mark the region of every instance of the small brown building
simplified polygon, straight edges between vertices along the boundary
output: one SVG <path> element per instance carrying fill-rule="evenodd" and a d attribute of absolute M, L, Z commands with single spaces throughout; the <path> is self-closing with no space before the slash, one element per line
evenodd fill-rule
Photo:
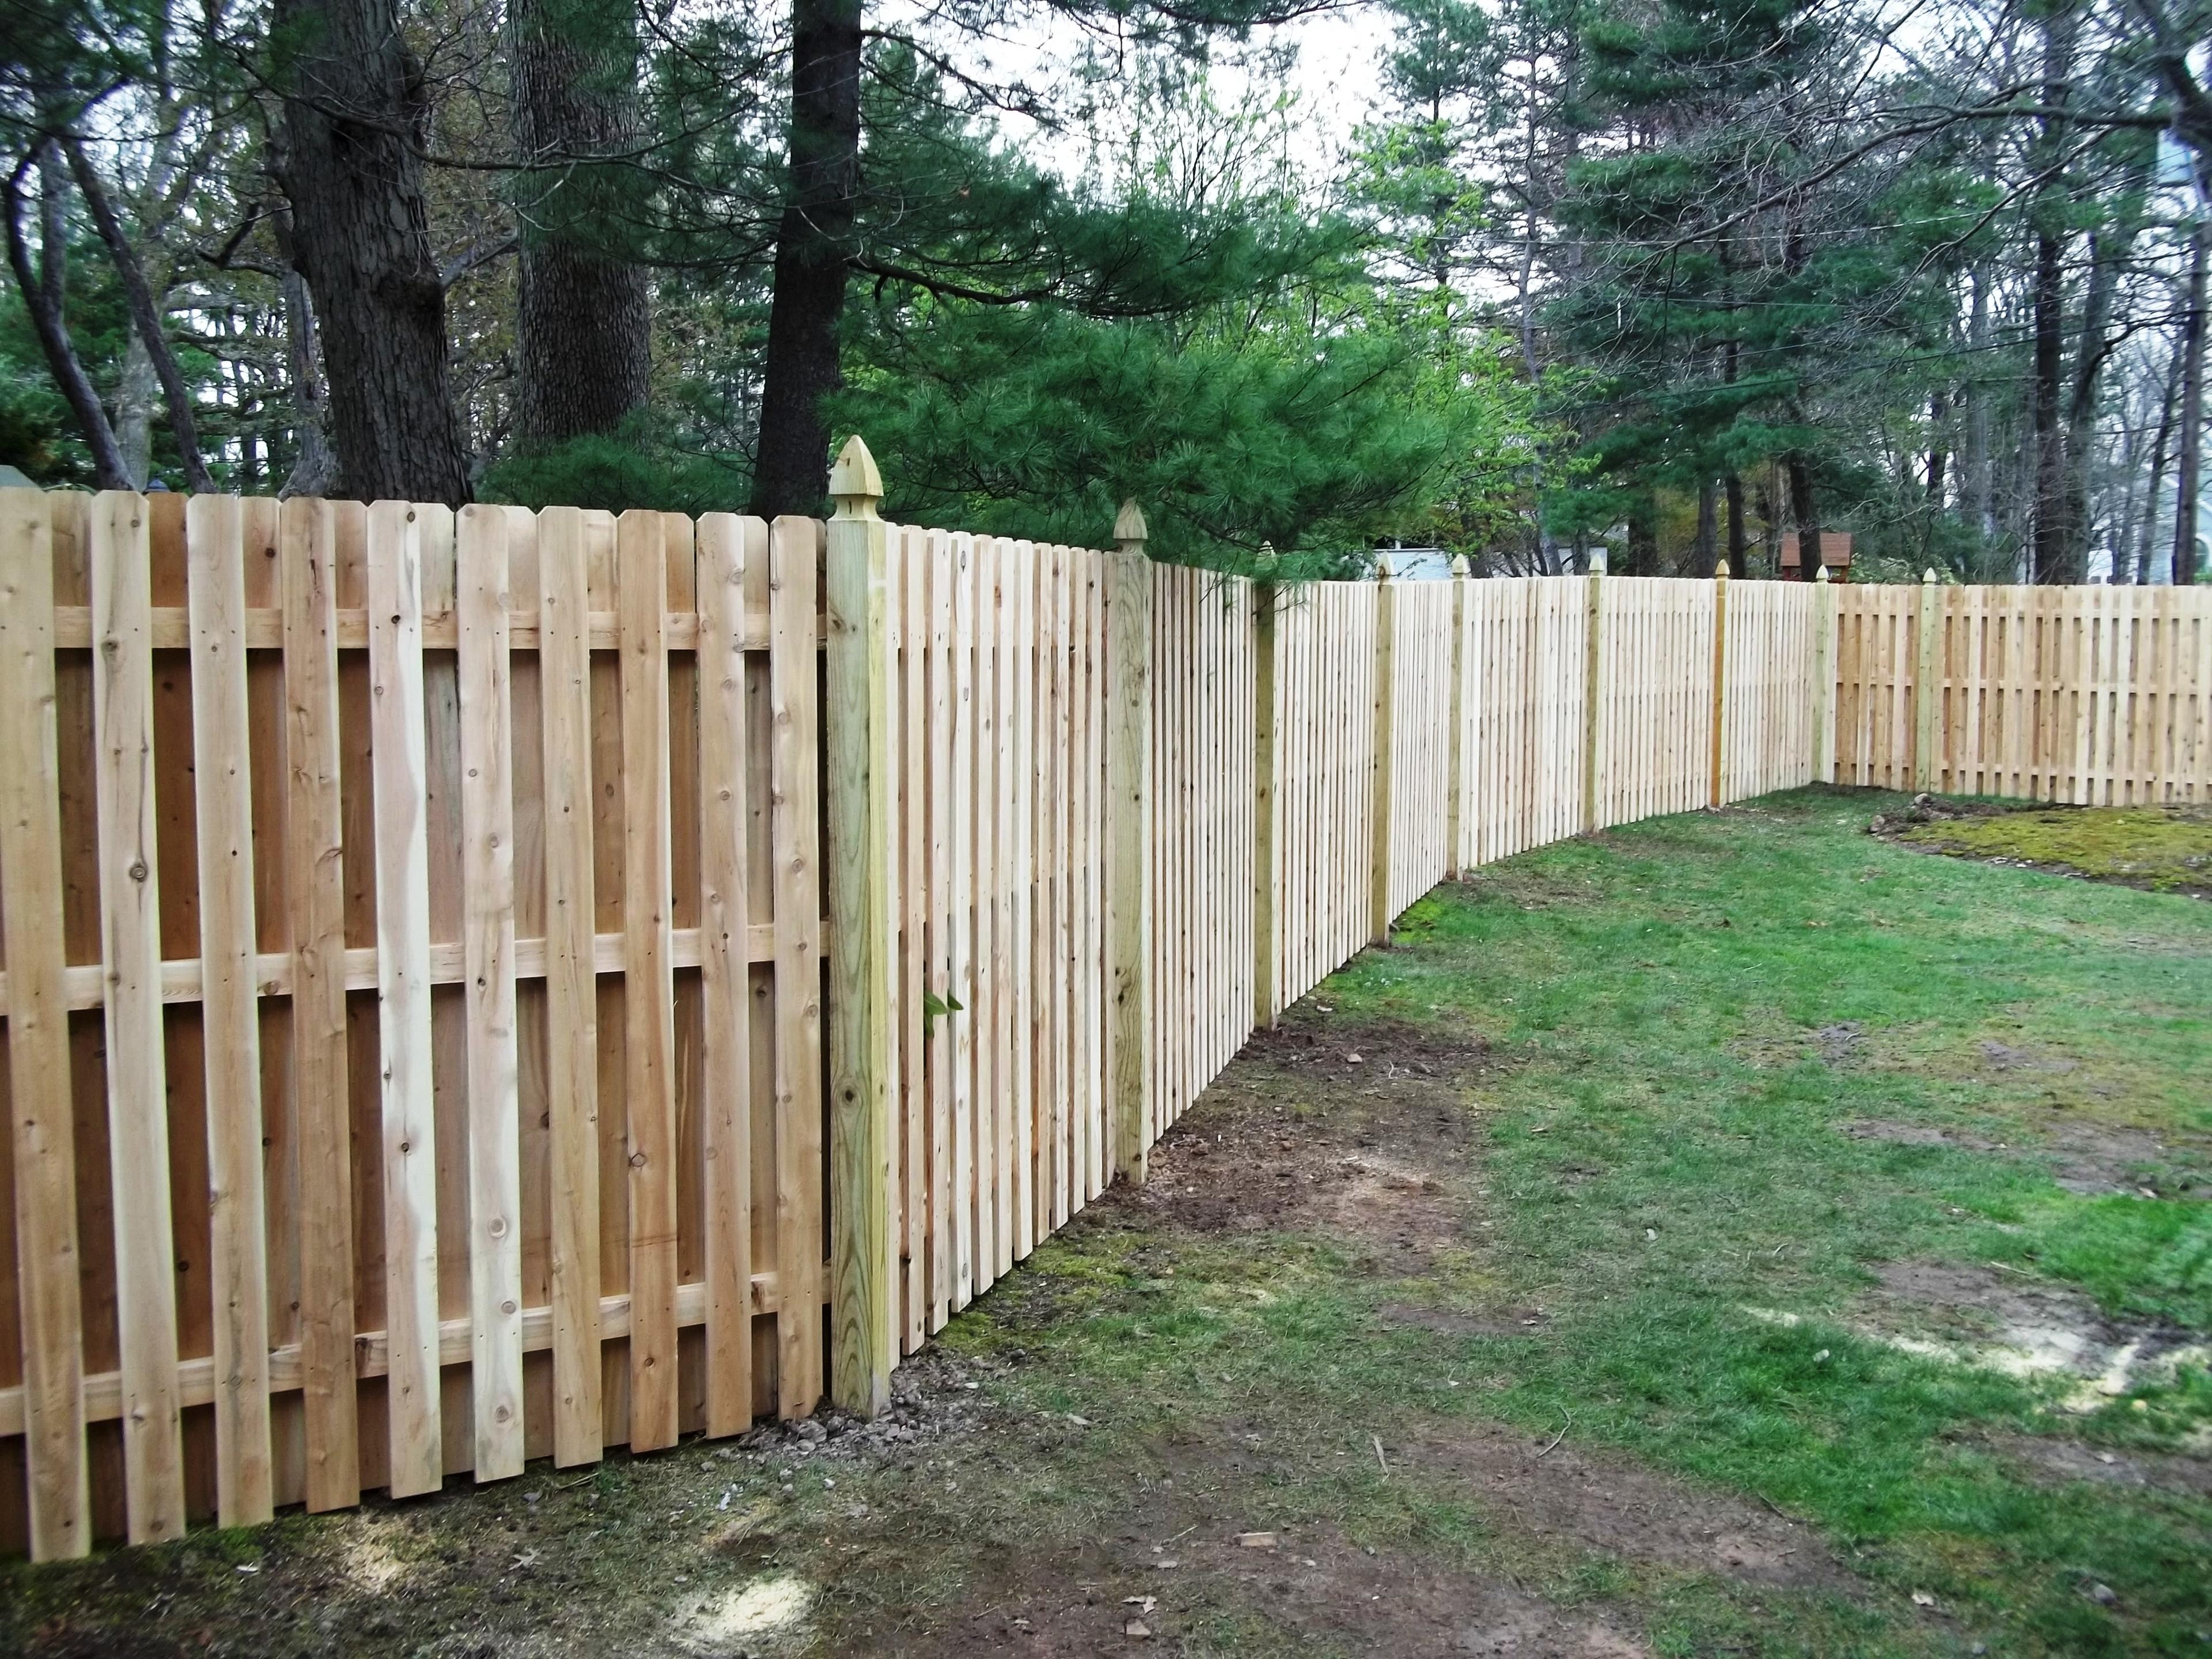
<path fill-rule="evenodd" d="M 1847 580 L 1851 562 L 1851 534 L 1825 531 L 1820 537 L 1820 562 L 1829 570 L 1831 580 Z M 1782 532 L 1778 574 L 1785 580 L 1798 579 L 1801 565 L 1797 532 Z"/>

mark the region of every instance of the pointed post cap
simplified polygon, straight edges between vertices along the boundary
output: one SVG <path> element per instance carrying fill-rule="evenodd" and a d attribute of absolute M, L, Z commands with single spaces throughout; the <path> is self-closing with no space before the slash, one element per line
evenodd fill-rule
<path fill-rule="evenodd" d="M 1717 562 L 1714 573 L 1716 580 L 1726 580 L 1729 574 L 1729 569 L 1728 562 L 1724 558 Z"/>
<path fill-rule="evenodd" d="M 1255 558 L 1256 571 L 1263 578 L 1272 574 L 1278 562 L 1278 554 L 1271 541 L 1264 540 L 1261 543 Z"/>
<path fill-rule="evenodd" d="M 1938 580 L 1936 573 L 1931 566 L 1924 570 L 1923 580 L 1923 584 L 1928 585 L 1935 584 Z"/>
<path fill-rule="evenodd" d="M 1823 562 L 1818 569 L 1814 579 L 1817 583 L 1826 584 L 1831 580 L 1828 567 Z"/>
<path fill-rule="evenodd" d="M 862 438 L 855 433 L 842 447 L 830 471 L 828 492 L 836 503 L 836 517 L 842 519 L 866 519 L 877 517 L 876 505 L 884 493 L 881 477 L 872 454 Z"/>
<path fill-rule="evenodd" d="M 1141 510 L 1133 498 L 1128 498 L 1121 504 L 1115 519 L 1112 532 L 1118 551 L 1142 554 L 1148 535 L 1147 525 Z"/>
<path fill-rule="evenodd" d="M 1458 554 L 1454 556 L 1450 564 L 1450 574 L 1456 579 L 1471 577 L 1472 570 L 1471 562 L 1465 554 Z"/>

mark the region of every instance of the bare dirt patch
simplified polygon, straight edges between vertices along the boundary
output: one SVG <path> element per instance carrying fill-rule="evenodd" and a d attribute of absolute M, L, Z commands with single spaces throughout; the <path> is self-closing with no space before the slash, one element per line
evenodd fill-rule
<path fill-rule="evenodd" d="M 1942 1147 L 1978 1152 L 1997 1151 L 1999 1144 L 1966 1132 L 1930 1125 L 1883 1119 L 1853 1120 L 1844 1126 L 1844 1132 L 1852 1139 L 1917 1147 Z"/>
<path fill-rule="evenodd" d="M 2212 1500 L 2212 1459 L 2185 1455 L 2119 1451 L 2094 1447 L 2074 1439 L 2014 1436 L 1998 1443 L 2001 1452 L 2043 1481 L 2080 1480 L 2137 1490 L 2155 1490 Z"/>
<path fill-rule="evenodd" d="M 653 1659 L 750 1653 L 763 1659 L 808 1649 L 813 1588 L 770 1563 L 798 1524 L 793 1486 L 811 1468 L 836 1480 L 884 1467 L 913 1467 L 939 1443 L 968 1441 L 1000 1425 L 982 1383 L 991 1368 L 931 1349 L 893 1374 L 893 1407 L 870 1424 L 834 1412 L 795 1423 L 766 1423 L 741 1438 L 635 1459 L 618 1453 L 580 1474 L 533 1462 L 520 1480 L 483 1489 L 457 1475 L 441 1495 L 288 1522 L 252 1539 L 250 1560 L 179 1548 L 113 1552 L 63 1571 L 68 1589 L 35 1623 L 13 1624 L 0 1601 L 0 1651 L 49 1659 L 141 1659 L 209 1653 L 276 1659 L 397 1654 L 437 1659 L 591 1659 L 611 1653 Z M 839 1505 L 844 1525 L 866 1517 Z"/>
<path fill-rule="evenodd" d="M 1848 1589 L 1858 1582 L 1811 1528 L 1788 1516 L 1719 1491 L 1704 1490 L 1618 1459 L 1578 1451 L 1569 1440 L 1528 1437 L 1498 1425 L 1472 1421 L 1430 1432 L 1409 1445 L 1386 1448 L 1395 1462 L 1461 1486 L 1516 1532 L 1566 1541 L 1604 1554 L 1759 1584 L 1800 1589 Z"/>
<path fill-rule="evenodd" d="M 1865 1042 L 1865 1032 L 1863 1025 L 1856 1022 L 1843 1022 L 1820 1028 L 1813 1033 L 1812 1041 L 1822 1060 L 1832 1067 L 1841 1067 L 1860 1060 Z"/>
<path fill-rule="evenodd" d="M 1978 1044 L 1981 1069 L 1997 1073 L 2019 1072 L 2060 1074 L 2077 1070 L 2079 1062 L 2070 1059 L 2045 1054 L 2034 1049 L 1985 1039 Z"/>
<path fill-rule="evenodd" d="M 1605 1603 L 1561 1606 L 1527 1591 L 1528 1571 L 1458 1570 L 1406 1552 L 1357 1545 L 1333 1525 L 1282 1525 L 1269 1513 L 1277 1469 L 1259 1423 L 1180 1437 L 1162 1450 L 1167 1479 L 1139 1482 L 1112 1533 L 1059 1549 L 999 1558 L 934 1626 L 882 1650 L 933 1657 L 987 1651 L 1052 1656 L 1168 1650 L 1217 1620 L 1258 1621 L 1287 1652 L 1316 1649 L 1382 1656 L 1490 1655 L 1613 1659 L 1649 1652 L 1632 1609 Z M 1588 1553 L 1774 1590 L 1861 1595 L 1865 1587 L 1808 1527 L 1748 1503 L 1637 1468 L 1483 1422 L 1425 1426 L 1417 1440 L 1384 1443 L 1392 1477 L 1468 1498 L 1526 1564 L 1532 1548 L 1554 1564 Z"/>
<path fill-rule="evenodd" d="M 2076 1384 L 2066 1401 L 2070 1408 L 2089 1409 L 2146 1382 L 2170 1381 L 2181 1363 L 2202 1363 L 2207 1353 L 2201 1336 L 2172 1325 L 2110 1317 L 2087 1295 L 1996 1268 L 1933 1261 L 1899 1261 L 1881 1268 L 1880 1289 L 1865 1304 L 1875 1334 L 1905 1352 L 1984 1366 L 2022 1377 L 2072 1379 Z"/>
<path fill-rule="evenodd" d="M 2075 1194 L 2158 1197 L 2169 1183 L 2177 1193 L 2194 1190 L 2199 1178 L 2188 1169 L 2203 1159 L 2203 1151 L 2135 1128 L 2075 1120 L 2053 1125 L 2041 1141 L 2001 1142 L 1961 1129 L 1887 1119 L 1860 1119 L 1843 1126 L 1852 1139 L 1913 1146 L 1942 1147 L 1978 1152 L 2006 1152 L 2039 1158 L 2049 1165 L 2056 1185 Z"/>
<path fill-rule="evenodd" d="M 1338 1022 L 1309 1016 L 1259 1033 L 1188 1114 L 1154 1148 L 1148 1185 L 1111 1200 L 1132 1220 L 1203 1234 L 1257 1231 L 1327 1233 L 1352 1243 L 1379 1271 L 1414 1273 L 1461 1240 L 1464 1206 L 1454 1190 L 1480 1144 L 1481 1127 L 1464 1103 L 1463 1085 L 1498 1064 L 1479 1036 L 1446 1034 L 1394 1022 Z"/>
<path fill-rule="evenodd" d="M 2178 1162 L 2200 1162 L 2203 1149 L 2187 1146 L 2136 1128 L 2078 1121 L 2062 1126 L 2051 1136 L 2050 1150 L 2057 1183 L 2069 1191 L 2084 1195 L 2122 1194 L 2148 1197 L 2158 1194 L 2160 1182 L 2172 1180 L 2177 1191 L 2189 1191 L 2197 1183 L 2191 1175 L 2172 1173 Z"/>
<path fill-rule="evenodd" d="M 1527 1337 L 1547 1323 L 1547 1316 L 1534 1307 L 1515 1305 L 1476 1311 L 1404 1303 L 1390 1303 L 1376 1310 L 1384 1324 L 1398 1328 L 1418 1328 L 1452 1336 Z"/>
<path fill-rule="evenodd" d="M 1013 1581 L 1000 1584 L 988 1606 L 964 1610 L 933 1633 L 886 1644 L 885 1653 L 948 1659 L 972 1653 L 1011 1653 L 1049 1659 L 1146 1651 L 1176 1652 L 1194 1629 L 1221 1617 L 1266 1627 L 1285 1651 L 1346 1651 L 1390 1659 L 1465 1655 L 1516 1656 L 1517 1659 L 1632 1659 L 1650 1651 L 1629 1620 L 1613 1610 L 1561 1607 L 1487 1575 L 1451 1571 L 1394 1551 L 1374 1552 L 1354 1546 L 1331 1528 L 1274 1531 L 1273 1548 L 1249 1547 L 1227 1532 L 1188 1533 L 1155 1551 L 1133 1535 L 1070 1553 L 1051 1582 Z"/>

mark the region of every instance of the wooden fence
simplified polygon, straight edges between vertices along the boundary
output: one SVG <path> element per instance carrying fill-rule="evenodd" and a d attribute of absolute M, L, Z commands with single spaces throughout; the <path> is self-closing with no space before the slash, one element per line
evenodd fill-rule
<path fill-rule="evenodd" d="M 202 1516 L 234 1523 L 519 1471 L 744 1429 L 757 1415 L 882 1405 L 892 1367 L 1145 1155 L 1247 1038 L 1454 871 L 1587 830 L 1811 781 L 1902 781 L 1942 733 L 1942 777 L 2055 793 L 2096 756 L 2107 795 L 2204 798 L 2207 613 L 2193 595 L 2045 599 L 1601 578 L 1281 585 L 1149 563 L 1133 509 L 1112 553 L 883 525 L 872 462 L 841 458 L 831 521 L 76 495 L 0 494 L 0 1547 L 61 1558 L 106 1537 L 160 1540 Z M 1919 698 L 1923 616 L 1942 618 L 1942 711 Z"/>
<path fill-rule="evenodd" d="M 1839 782 L 2098 805 L 2212 800 L 2212 589 L 2160 587 L 1942 586 L 1929 580 L 1920 586 L 1845 587 L 1838 590 L 1837 708 L 1832 779 Z"/>
<path fill-rule="evenodd" d="M 890 1077 L 896 1086 L 887 1149 L 892 1170 L 887 1255 L 897 1289 L 887 1301 L 900 1351 L 911 1352 L 1102 1189 L 1109 1172 L 1104 1090 L 1104 555 L 1085 550 L 900 527 L 886 532 L 884 623 L 893 672 L 887 689 L 894 787 L 886 896 L 896 967 Z"/>
<path fill-rule="evenodd" d="M 1255 888 L 1273 896 L 1261 926 L 1267 945 L 1257 1000 L 1261 1019 L 1269 1019 L 1366 944 L 1371 937 L 1374 797 L 1378 721 L 1369 714 L 1377 706 L 1376 588 L 1373 584 L 1321 583 L 1271 591 L 1261 611 L 1260 682 L 1273 694 L 1254 698 L 1270 710 L 1259 738 L 1268 763 L 1255 781 L 1268 827 L 1255 871 Z"/>
<path fill-rule="evenodd" d="M 0 1253 L 0 1535 L 43 1558 L 81 1552 L 93 1535 L 161 1540 L 200 1514 L 247 1523 L 282 1504 L 349 1505 L 367 1486 L 416 1493 L 462 1469 L 495 1479 L 548 1454 L 564 1464 L 813 1408 L 820 1387 L 823 1235 L 817 523 L 515 510 L 7 492 L 0 500 L 0 854 L 12 1210 Z"/>

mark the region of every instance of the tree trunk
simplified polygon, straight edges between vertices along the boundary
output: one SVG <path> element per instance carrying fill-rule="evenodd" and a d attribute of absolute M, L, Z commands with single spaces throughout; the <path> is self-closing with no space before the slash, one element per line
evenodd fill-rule
<path fill-rule="evenodd" d="M 1927 459 L 1926 488 L 1929 507 L 1940 513 L 1946 502 L 1949 459 L 1948 437 L 1949 402 L 1946 392 L 1939 387 L 1930 398 L 1929 445 Z"/>
<path fill-rule="evenodd" d="M 2036 252 L 2033 307 L 2033 356 L 2031 393 L 2034 447 L 2034 514 L 2032 549 L 2033 580 L 2040 583 L 2062 583 L 2078 579 L 2069 568 L 2073 538 L 2068 509 L 2066 456 L 2059 410 L 2063 340 L 2063 261 L 2068 238 L 2063 223 L 2067 194 L 2063 159 L 2075 22 L 2063 0 L 2043 20 L 2044 41 L 2042 100 L 2046 108 L 2034 154 L 2035 163 L 2044 174 L 2035 201 Z"/>
<path fill-rule="evenodd" d="M 2141 589 L 2150 580 L 2150 551 L 2159 527 L 2159 490 L 2166 483 L 2166 450 L 2174 436 L 2174 393 L 2181 382 L 2181 357 L 2169 351 L 2166 356 L 2166 375 L 2154 386 L 2159 398 L 2159 422 L 2150 444 L 2150 474 L 2146 489 L 2136 489 L 2142 482 L 2142 434 L 2131 431 L 2124 447 L 2124 465 L 2128 471 L 2128 495 L 2120 517 L 2124 529 L 2112 535 L 2112 581 L 2130 581 Z"/>
<path fill-rule="evenodd" d="M 2170 356 L 2168 372 L 2160 392 L 2160 417 L 2152 453 L 2148 490 L 2136 538 L 2133 580 L 2136 586 L 2148 586 L 2163 483 L 2170 456 L 2182 362 L 2181 353 L 2176 352 Z"/>
<path fill-rule="evenodd" d="M 2200 218 L 2191 236 L 2189 297 L 2183 337 L 2184 357 L 2177 478 L 2177 495 L 2171 581 L 2177 586 L 2193 585 L 2197 580 L 2197 505 L 2201 485 L 2204 392 L 2207 283 L 2207 228 Z"/>
<path fill-rule="evenodd" d="M 2062 242 L 2058 236 L 2047 231 L 2038 234 L 2033 320 L 2033 358 L 2031 391 L 2034 458 L 2034 512 L 2032 547 L 2032 580 L 2039 584 L 2064 583 L 2069 580 L 2068 556 L 2071 532 L 2068 523 L 2065 453 L 2058 410 L 2063 349 Z"/>
<path fill-rule="evenodd" d="M 1791 455 L 1786 462 L 1791 514 L 1798 534 L 1798 580 L 1808 581 L 1815 580 L 1822 557 L 1821 534 L 1815 505 L 1809 464 L 1802 455 Z"/>
<path fill-rule="evenodd" d="M 1648 492 L 1638 496 L 1627 515 L 1627 539 L 1625 574 L 1647 576 L 1656 574 L 1658 560 L 1655 499 Z"/>
<path fill-rule="evenodd" d="M 2130 263 L 2135 235 L 2124 206 L 2118 222 L 2107 232 L 2093 233 L 2090 242 L 2092 270 L 2075 349 L 2074 375 L 2067 406 L 2065 449 L 2067 501 L 2066 521 L 2069 537 L 2066 559 L 2071 581 L 2087 580 L 2091 543 L 2090 464 L 2097 447 L 2095 425 L 2102 372 L 2112 347 L 2107 337 L 2119 275 Z M 2116 568 L 2112 580 L 2121 580 Z"/>
<path fill-rule="evenodd" d="M 861 11 L 860 0 L 793 0 L 793 92 L 787 196 L 777 240 L 752 504 L 757 516 L 815 513 L 825 496 L 830 440 L 822 401 L 842 384 L 838 331 L 843 308 L 859 176 Z"/>
<path fill-rule="evenodd" d="M 430 242 L 418 144 L 430 115 L 421 72 L 401 28 L 396 0 L 277 0 L 274 16 L 278 36 L 299 42 L 284 99 L 283 150 L 278 171 L 293 210 L 295 252 L 315 303 L 328 378 L 331 433 L 346 492 L 359 498 L 464 503 L 471 494 L 464 443 L 450 393 L 443 286 Z"/>
<path fill-rule="evenodd" d="M 1725 497 L 1727 507 L 1727 561 L 1731 575 L 1747 575 L 1747 534 L 1745 519 L 1746 507 L 1743 484 L 1740 474 L 1731 471 L 1725 477 Z"/>
<path fill-rule="evenodd" d="M 1695 567 L 1698 574 L 1707 577 L 1712 576 L 1719 556 L 1717 531 L 1717 494 L 1714 479 L 1708 477 L 1699 479 L 1695 552 Z"/>
<path fill-rule="evenodd" d="M 151 475 L 152 410 L 160 386 L 151 356 L 135 330 L 128 337 L 113 399 L 113 428 L 123 465 L 132 489 L 143 491 Z"/>
<path fill-rule="evenodd" d="M 289 214 L 280 210 L 274 216 L 279 246 L 289 264 L 280 283 L 286 319 L 288 371 L 290 383 L 295 453 L 293 467 L 279 492 L 280 496 L 330 497 L 343 487 L 340 469 L 326 434 L 327 398 L 321 374 L 320 355 L 311 295 L 295 261 Z"/>
<path fill-rule="evenodd" d="M 635 89 L 638 56 L 634 10 L 626 0 L 509 0 L 514 144 L 518 165 L 517 210 L 520 226 L 518 266 L 514 436 L 524 446 L 543 447 L 611 428 L 648 400 L 650 370 L 650 293 L 645 269 L 600 251 L 620 244 L 623 196 L 634 180 L 618 162 L 593 165 L 586 158 L 619 155 L 636 140 Z"/>
<path fill-rule="evenodd" d="M 196 493 L 216 493 L 199 445 L 192 392 L 186 385 L 165 333 L 162 315 L 139 260 L 79 142 L 72 137 L 64 144 L 72 173 L 115 269 L 137 335 L 144 346 L 163 391 L 168 422 L 189 489 Z"/>
<path fill-rule="evenodd" d="M 65 322 L 66 264 L 65 172 L 58 143 L 47 138 L 9 175 L 5 192 L 6 233 L 9 262 L 52 378 L 71 410 L 93 460 L 96 486 L 106 490 L 133 488 L 109 419 L 76 351 Z M 34 270 L 23 231 L 23 179 L 34 167 L 40 178 L 40 252 Z"/>
<path fill-rule="evenodd" d="M 1968 333 L 1969 361 L 1974 367 L 1964 390 L 1967 402 L 1963 485 L 1971 517 L 1985 546 L 1996 537 L 1993 512 L 1993 483 L 1988 397 L 1980 380 L 1989 340 L 1989 282 L 1984 270 L 1978 266 L 1972 274 Z"/>

